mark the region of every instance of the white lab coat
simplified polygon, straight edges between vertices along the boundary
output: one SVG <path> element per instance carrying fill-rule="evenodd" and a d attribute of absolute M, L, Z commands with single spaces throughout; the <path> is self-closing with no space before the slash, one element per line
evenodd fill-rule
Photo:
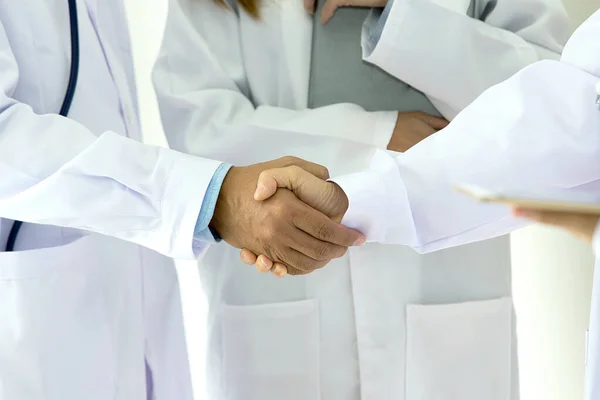
<path fill-rule="evenodd" d="M 585 386 L 586 400 L 593 400 L 597 398 L 600 393 L 600 339 L 599 335 L 600 331 L 600 222 L 599 222 L 594 233 L 592 245 L 596 258 L 593 281 L 591 306 L 590 325 L 586 333 L 586 353 L 585 357 L 586 367 L 586 375 Z"/>
<path fill-rule="evenodd" d="M 198 160 L 174 151 L 149 147 L 135 141 L 140 139 L 131 51 L 123 6 L 121 0 L 78 0 L 78 8 L 81 48 L 80 76 L 69 120 L 57 115 L 66 89 L 69 70 L 70 40 L 67 1 L 54 0 L 5 1 L 0 8 L 0 216 L 62 227 L 24 224 L 15 253 L 0 252 L 0 398 L 4 400 L 146 400 L 145 358 L 154 373 L 154 399 L 192 399 L 177 281 L 172 261 L 149 250 L 117 238 L 144 245 L 174 257 L 194 258 L 203 248 L 192 249 L 192 233 L 207 184 L 219 162 Z M 0 219 L 0 246 L 3 251 L 12 221 Z M 88 234 L 80 229 L 106 234 Z"/>
<path fill-rule="evenodd" d="M 432 400 L 452 392 L 452 400 L 504 400 L 518 397 L 508 241 L 504 238 L 422 257 L 403 246 L 370 245 L 357 249 L 310 276 L 278 280 L 239 263 L 238 251 L 223 244 L 210 249 L 199 266 L 210 307 L 208 380 L 210 400 L 294 400 L 321 399 Z M 396 119 L 396 112 L 366 112 L 356 105 L 342 104 L 306 110 L 312 24 L 300 1 L 263 2 L 260 22 L 207 1 L 172 0 L 164 41 L 153 78 L 171 146 L 178 150 L 241 164 L 292 154 L 324 164 L 335 174 L 357 171 L 367 166 L 376 148 L 386 148 Z M 486 88 L 504 79 L 526 65 L 544 57 L 557 57 L 568 34 L 568 23 L 560 3 L 545 0 L 480 2 L 478 8 L 491 10 L 485 22 L 467 18 L 468 2 L 414 0 L 395 1 L 380 43 L 369 59 L 427 93 L 449 118 Z M 374 192 L 367 194 L 372 203 L 378 195 Z M 450 152 L 463 144 L 447 147 Z M 440 83 L 441 76 L 453 78 Z"/>
<path fill-rule="evenodd" d="M 524 69 L 508 80 L 488 90 L 468 107 L 440 134 L 429 138 L 406 153 L 395 157 L 378 151 L 367 170 L 333 179 L 344 189 L 350 200 L 350 206 L 343 223 L 364 231 L 370 241 L 407 244 L 424 251 L 432 251 L 501 235 L 522 226 L 524 222 L 511 217 L 509 209 L 503 206 L 476 204 L 468 198 L 452 190 L 451 184 L 465 182 L 484 183 L 492 187 L 505 187 L 555 189 L 573 189 L 597 193 L 600 189 L 600 112 L 595 104 L 597 83 L 600 79 L 600 10 L 576 31 L 565 47 L 561 61 L 542 61 Z M 600 399 L 600 273 L 596 268 L 593 287 L 592 309 L 588 339 L 586 378 L 586 400 Z M 376 208 L 365 193 L 378 193 Z M 600 233 L 596 232 L 594 243 L 597 254 L 600 250 Z M 457 149 L 450 154 L 447 150 L 451 146 Z"/>

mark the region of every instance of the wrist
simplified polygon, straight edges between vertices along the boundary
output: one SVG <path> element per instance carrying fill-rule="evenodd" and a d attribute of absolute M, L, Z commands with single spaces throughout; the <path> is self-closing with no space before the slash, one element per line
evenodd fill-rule
<path fill-rule="evenodd" d="M 235 210 L 237 202 L 235 198 L 235 177 L 237 176 L 240 167 L 231 167 L 224 178 L 218 195 L 213 215 L 208 226 L 213 235 L 222 239 L 229 243 L 231 239 L 230 233 L 233 228 L 231 225 L 233 219 L 232 215 L 236 214 Z"/>

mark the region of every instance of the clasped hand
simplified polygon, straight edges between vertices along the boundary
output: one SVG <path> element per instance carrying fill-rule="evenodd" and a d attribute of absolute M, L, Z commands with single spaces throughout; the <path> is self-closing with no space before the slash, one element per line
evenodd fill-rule
<path fill-rule="evenodd" d="M 327 182 L 324 175 L 312 174 L 311 171 L 295 167 L 282 167 L 263 171 L 258 178 L 254 199 L 260 202 L 267 202 L 278 195 L 280 191 L 290 192 L 308 206 L 320 211 L 337 223 L 341 221 L 348 207 L 348 200 L 346 195 L 338 185 L 332 182 Z M 271 272 L 278 277 L 282 277 L 289 273 L 296 276 L 299 272 L 285 263 L 271 257 L 267 254 L 253 251 L 247 248 L 243 248 L 240 254 L 242 261 L 249 265 L 255 265 L 260 272 Z M 354 245 L 361 245 L 365 243 L 365 239 L 363 237 Z"/>
<path fill-rule="evenodd" d="M 309 273 L 324 266 L 333 259 L 341 257 L 346 253 L 348 247 L 365 244 L 365 238 L 361 233 L 347 228 L 339 224 L 348 207 L 348 200 L 343 193 L 322 191 L 316 195 L 311 191 L 312 199 L 302 199 L 303 189 L 309 189 L 308 184 L 300 188 L 289 186 L 290 190 L 273 188 L 271 177 L 279 171 L 283 171 L 291 176 L 302 176 L 309 172 L 316 182 L 323 183 L 329 176 L 327 169 L 319 165 L 292 157 L 286 157 L 275 161 L 243 167 L 233 167 L 224 179 L 210 227 L 225 241 L 234 247 L 247 249 L 252 254 L 260 254 L 276 263 L 281 274 L 301 275 Z M 266 183 L 257 188 L 257 181 Z M 314 188 L 320 191 L 321 185 Z"/>
<path fill-rule="evenodd" d="M 242 249 L 241 258 L 246 264 L 255 265 L 262 272 L 270 271 L 277 276 L 307 274 L 326 265 L 330 260 L 343 256 L 349 246 L 364 245 L 365 239 L 362 234 L 344 227 L 340 223 L 348 207 L 348 198 L 338 185 L 325 181 L 330 177 L 326 168 L 297 158 L 287 157 L 272 162 L 232 169 L 224 182 L 211 225 L 228 244 Z M 418 112 L 400 112 L 387 149 L 404 152 L 449 124 L 445 119 Z"/>

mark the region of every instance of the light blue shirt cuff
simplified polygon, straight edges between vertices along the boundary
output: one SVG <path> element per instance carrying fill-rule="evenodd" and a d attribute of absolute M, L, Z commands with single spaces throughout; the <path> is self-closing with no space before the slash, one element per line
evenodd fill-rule
<path fill-rule="evenodd" d="M 388 0 L 385 7 L 383 9 L 377 8 L 372 9 L 365 21 L 363 26 L 364 30 L 364 38 L 367 40 L 363 40 L 364 56 L 367 57 L 371 55 L 378 43 L 383 32 L 386 22 L 391 10 L 394 0 Z"/>
<path fill-rule="evenodd" d="M 200 241 L 206 243 L 217 243 L 222 239 L 213 234 L 209 227 L 210 222 L 213 216 L 220 191 L 224 180 L 232 165 L 226 164 L 221 164 L 215 172 L 207 188 L 196 224 L 194 232 L 194 240 Z"/>

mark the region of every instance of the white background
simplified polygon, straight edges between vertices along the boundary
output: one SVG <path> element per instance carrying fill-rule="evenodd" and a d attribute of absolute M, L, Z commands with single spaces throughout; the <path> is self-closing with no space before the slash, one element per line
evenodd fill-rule
<path fill-rule="evenodd" d="M 588 319 L 592 272 L 592 256 L 588 246 L 560 232 L 540 227 L 533 227 L 513 234 L 513 281 L 518 321 L 520 363 L 523 400 L 567 400 L 583 398 L 583 386 L 585 335 Z M 130 20 L 140 99 L 142 124 L 147 141 L 154 144 L 165 145 L 153 90 L 150 81 L 150 71 L 160 43 L 167 10 L 167 0 L 125 0 Z M 205 324 L 206 306 L 200 287 L 195 263 L 179 263 L 178 270 L 184 303 L 184 312 L 194 387 L 197 399 L 204 399 Z M 600 6 L 600 0 L 564 0 L 576 26 Z"/>

